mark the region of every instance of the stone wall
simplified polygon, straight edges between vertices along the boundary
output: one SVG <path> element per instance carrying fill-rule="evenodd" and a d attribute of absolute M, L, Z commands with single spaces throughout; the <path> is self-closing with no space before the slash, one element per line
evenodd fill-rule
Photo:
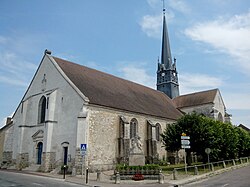
<path fill-rule="evenodd" d="M 45 172 L 49 172 L 53 170 L 56 166 L 55 163 L 56 165 L 56 153 L 54 152 L 43 152 L 42 155 L 42 161 L 41 170 Z"/>
<path fill-rule="evenodd" d="M 17 169 L 20 170 L 24 168 L 29 166 L 29 154 L 27 153 L 22 153 L 17 155 L 16 166 Z"/>
<path fill-rule="evenodd" d="M 87 163 L 90 169 L 98 169 L 105 170 L 112 169 L 117 163 L 118 157 L 119 155 L 118 150 L 119 128 L 120 120 L 120 116 L 124 116 L 129 123 L 134 117 L 138 122 L 138 135 L 140 136 L 142 144 L 142 149 L 145 156 L 146 156 L 147 150 L 146 139 L 147 141 L 147 120 L 151 120 L 153 124 L 159 123 L 163 132 L 169 123 L 173 123 L 174 121 L 169 120 L 155 117 L 122 111 L 106 109 L 107 108 L 93 107 L 89 107 L 89 113 L 88 117 L 89 127 L 89 133 L 88 144 L 89 146 L 87 158 Z M 165 158 L 166 152 L 163 147 L 159 146 L 159 151 L 158 149 L 159 158 Z M 161 144 L 161 142 L 157 140 L 157 144 Z"/>
<path fill-rule="evenodd" d="M 5 151 L 7 152 L 3 152 L 2 160 L 2 164 L 6 165 L 7 166 L 13 165 L 12 158 L 12 156 L 13 152 L 11 151 Z"/>

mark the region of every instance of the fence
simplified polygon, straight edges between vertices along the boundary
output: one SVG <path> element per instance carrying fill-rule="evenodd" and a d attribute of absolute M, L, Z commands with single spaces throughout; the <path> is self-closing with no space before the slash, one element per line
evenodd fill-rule
<path fill-rule="evenodd" d="M 244 164 L 249 162 L 250 157 L 243 157 L 243 158 L 228 160 L 221 161 L 198 165 L 190 166 L 179 168 L 174 168 L 173 173 L 173 179 L 176 180 L 179 178 L 186 178 L 194 175 L 198 175 L 206 173 L 213 172 L 218 170 L 223 169 L 230 167 L 234 167 L 238 165 Z"/>

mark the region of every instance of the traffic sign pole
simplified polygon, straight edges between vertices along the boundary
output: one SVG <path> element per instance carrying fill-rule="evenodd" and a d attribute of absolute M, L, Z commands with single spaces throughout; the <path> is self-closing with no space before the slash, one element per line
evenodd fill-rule
<path fill-rule="evenodd" d="M 190 141 L 190 136 L 188 136 L 184 133 L 182 133 L 181 138 L 181 148 L 185 149 L 184 150 L 184 156 L 185 170 L 186 175 L 187 174 L 187 170 L 186 155 L 186 149 L 190 149 L 191 147 L 190 148 L 190 143 L 189 139 Z"/>
<path fill-rule="evenodd" d="M 187 169 L 186 156 L 186 152 L 184 147 L 184 156 L 185 170 L 186 175 L 187 173 Z"/>
<path fill-rule="evenodd" d="M 82 169 L 81 167 L 82 171 L 81 172 L 83 178 L 83 175 L 85 167 L 85 158 L 87 151 L 87 144 L 80 144 L 80 154 L 82 157 Z"/>

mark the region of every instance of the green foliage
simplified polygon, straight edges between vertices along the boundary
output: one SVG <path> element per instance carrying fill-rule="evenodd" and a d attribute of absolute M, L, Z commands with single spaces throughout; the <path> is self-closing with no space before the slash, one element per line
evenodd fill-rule
<path fill-rule="evenodd" d="M 159 165 L 155 164 L 149 164 L 142 166 L 131 166 L 119 164 L 116 166 L 116 171 L 129 170 L 136 170 L 134 171 L 141 170 L 156 170 L 160 168 Z"/>
<path fill-rule="evenodd" d="M 205 152 L 205 148 L 210 148 L 212 151 L 210 155 L 211 160 L 218 160 L 223 159 L 236 158 L 240 156 L 250 156 L 250 134 L 244 130 L 229 123 L 225 123 L 211 119 L 207 117 L 193 113 L 185 115 L 181 118 L 174 124 L 169 125 L 167 129 L 163 132 L 162 137 L 164 146 L 167 151 L 177 151 L 181 149 L 181 139 L 180 137 L 182 133 L 186 133 L 190 138 L 190 143 L 191 149 L 186 149 L 188 155 L 190 155 L 190 152 L 195 152 L 203 157 L 205 162 L 207 156 Z"/>

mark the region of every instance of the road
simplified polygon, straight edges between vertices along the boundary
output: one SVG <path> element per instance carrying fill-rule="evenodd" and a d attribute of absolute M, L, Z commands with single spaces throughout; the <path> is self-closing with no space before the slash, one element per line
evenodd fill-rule
<path fill-rule="evenodd" d="M 53 178 L 38 175 L 30 174 L 26 174 L 19 172 L 18 174 L 17 171 L 0 170 L 0 187 L 87 187 L 91 186 L 110 187 L 139 187 L 137 186 L 144 187 L 165 187 L 170 185 L 164 184 L 157 184 L 159 183 L 151 184 L 146 184 L 142 183 L 134 184 L 127 184 L 101 183 L 93 182 L 92 180 L 92 184 L 87 185 L 71 183 L 69 182 L 65 182 L 63 179 Z"/>
<path fill-rule="evenodd" d="M 249 166 L 238 169 L 233 170 L 204 180 L 202 181 L 197 182 L 185 185 L 183 186 L 188 187 L 250 187 L 250 164 Z"/>
<path fill-rule="evenodd" d="M 79 185 L 71 183 L 66 182 L 62 179 L 51 178 L 47 177 L 32 175 L 19 173 L 9 172 L 1 170 L 0 173 L 0 187 L 81 187 L 79 186 L 83 187 L 83 185 Z"/>

